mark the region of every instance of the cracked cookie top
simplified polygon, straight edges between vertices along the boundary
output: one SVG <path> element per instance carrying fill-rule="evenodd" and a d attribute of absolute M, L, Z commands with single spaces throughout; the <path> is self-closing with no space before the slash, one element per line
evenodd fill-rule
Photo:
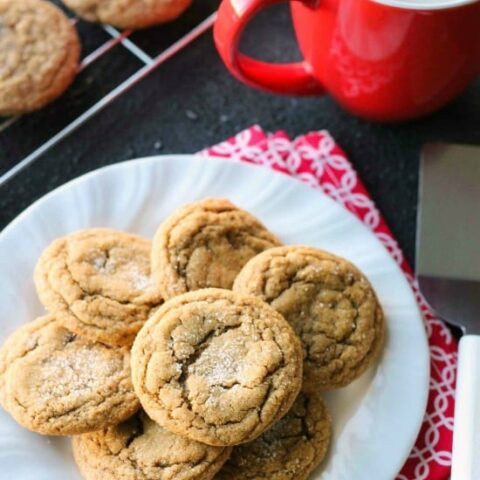
<path fill-rule="evenodd" d="M 214 480 L 304 480 L 308 478 L 310 473 L 322 462 L 328 450 L 332 433 L 331 421 L 324 402 L 318 393 L 306 393 L 302 392 L 297 398 L 291 409 L 280 421 L 254 441 L 234 448 L 232 455 Z"/>
<path fill-rule="evenodd" d="M 80 0 L 64 0 L 65 4 L 83 18 L 90 21 L 113 25 L 119 28 L 128 29 L 139 29 L 173 20 L 186 10 L 193 0 Z"/>
<path fill-rule="evenodd" d="M 234 291 L 257 296 L 268 303 L 283 315 L 303 341 L 304 353 L 304 389 L 328 389 L 346 386 L 366 370 L 378 356 L 383 345 L 385 325 L 383 313 L 372 287 L 363 274 L 351 263 L 341 258 L 314 248 L 299 246 L 288 246 L 271 249 L 257 256 L 247 263 L 235 280 Z"/>
<path fill-rule="evenodd" d="M 0 0 L 0 115 L 19 114 L 40 108 L 58 96 L 68 87 L 75 77 L 79 61 L 80 45 L 76 31 L 66 16 L 56 7 L 49 2 L 41 0 Z"/>
<path fill-rule="evenodd" d="M 211 480 L 230 455 L 231 448 L 209 446 L 177 435 L 166 430 L 148 418 L 145 413 L 140 411 L 122 424 L 99 431 L 74 437 L 72 441 L 75 460 L 85 480 L 167 480 Z"/>
<path fill-rule="evenodd" d="M 127 348 L 113 348 L 97 343 L 92 343 L 82 339 L 59 325 L 53 316 L 49 315 L 38 319 L 20 328 L 11 335 L 0 350 L 0 404 L 23 426 L 38 433 L 52 435 L 69 435 L 93 431 L 123 421 L 134 413 L 140 407 L 132 386 L 130 370 L 130 354 Z"/>
<path fill-rule="evenodd" d="M 292 404 L 301 386 L 302 368 L 302 352 L 300 342 L 287 322 L 273 309 L 259 299 L 219 289 L 205 289 L 179 296 L 167 302 L 149 319 L 136 338 L 132 351 L 132 376 L 135 390 L 147 414 L 161 425 L 175 433 L 211 445 L 233 445 L 253 440 L 285 414 Z"/>
<path fill-rule="evenodd" d="M 211 287 L 230 289 L 236 276 L 247 261 L 262 251 L 281 244 L 279 240 L 272 234 L 253 216 L 224 199 L 207 199 L 181 207 L 161 224 L 153 240 L 152 253 L 152 272 L 165 299 L 190 291 Z"/>
<path fill-rule="evenodd" d="M 111 345 L 130 345 L 138 331 L 154 309 L 161 303 L 161 297 L 150 276 L 150 256 L 151 242 L 138 236 L 107 229 L 89 229 L 72 234 L 54 241 L 41 255 L 35 271 L 35 282 L 41 302 L 66 328 L 93 341 L 98 341 Z"/>

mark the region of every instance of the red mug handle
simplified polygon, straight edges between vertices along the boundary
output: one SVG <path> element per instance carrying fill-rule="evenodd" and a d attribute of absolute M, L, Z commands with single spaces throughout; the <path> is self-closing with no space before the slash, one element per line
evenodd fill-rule
<path fill-rule="evenodd" d="M 276 93 L 291 95 L 316 95 L 325 93 L 325 89 L 313 75 L 311 67 L 306 61 L 286 64 L 276 64 L 259 61 L 240 53 L 238 49 L 241 36 L 247 24 L 260 9 L 280 2 L 283 0 L 223 0 L 218 12 L 218 16 L 214 28 L 214 36 L 216 45 L 222 59 L 227 67 L 233 75 L 248 85 Z M 297 0 L 311 5 L 316 3 L 311 0 Z"/>

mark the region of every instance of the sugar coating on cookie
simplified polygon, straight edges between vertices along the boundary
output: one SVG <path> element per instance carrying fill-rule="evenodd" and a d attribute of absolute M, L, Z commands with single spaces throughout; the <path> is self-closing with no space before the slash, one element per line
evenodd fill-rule
<path fill-rule="evenodd" d="M 318 393 L 306 393 L 302 392 L 297 398 L 290 411 L 276 424 L 253 442 L 234 447 L 232 455 L 214 480 L 243 480 L 247 479 L 264 480 L 306 480 L 310 474 L 323 460 L 328 450 L 332 434 L 332 424 L 324 402 Z"/>
<path fill-rule="evenodd" d="M 85 0 L 64 0 L 65 4 L 83 18 L 90 21 L 113 25 L 119 28 L 130 29 L 139 29 L 174 20 L 186 10 L 190 5 L 193 0 Z"/>
<path fill-rule="evenodd" d="M 85 480 L 148 480 L 208 480 L 212 479 L 230 455 L 231 448 L 210 446 L 184 438 L 166 430 L 148 418 L 144 412 L 140 412 L 123 423 L 95 432 L 74 437 L 72 441 L 75 460 Z"/>
<path fill-rule="evenodd" d="M 271 233 L 253 216 L 224 199 L 205 199 L 205 200 L 183 206 L 176 211 L 161 224 L 153 240 L 152 253 L 152 272 L 164 297 L 168 299 L 180 294 L 204 288 L 223 288 L 230 289 L 236 276 L 246 262 L 259 253 L 267 249 L 281 244 L 279 240 Z"/>
<path fill-rule="evenodd" d="M 0 0 L 0 115 L 18 114 L 38 109 L 45 105 L 63 93 L 75 77 L 79 61 L 80 45 L 76 31 L 66 16 L 56 7 L 49 2 L 41 0 Z"/>
<path fill-rule="evenodd" d="M 304 389 L 328 389 L 346 386 L 367 369 L 377 358 L 383 345 L 385 325 L 383 313 L 374 291 L 365 276 L 351 263 L 341 258 L 314 248 L 299 246 L 286 246 L 272 249 L 257 256 L 246 265 L 235 280 L 234 290 L 239 293 L 255 295 L 268 303 L 283 315 L 303 341 L 304 351 Z"/>
<path fill-rule="evenodd" d="M 138 331 L 154 309 L 161 303 L 161 297 L 150 276 L 150 258 L 151 242 L 138 236 L 107 229 L 89 229 L 72 234 L 56 240 L 43 252 L 35 269 L 35 282 L 40 299 L 46 308 L 68 329 L 93 341 L 98 341 L 111 345 L 130 345 Z"/>
<path fill-rule="evenodd" d="M 15 419 L 19 424 L 38 433 L 50 435 L 69 435 L 93 431 L 123 421 L 139 409 L 139 403 L 133 390 L 130 367 L 130 353 L 126 347 L 114 349 L 105 345 L 86 341 L 59 325 L 53 316 L 49 315 L 38 319 L 20 328 L 11 335 L 0 350 L 0 403 Z"/>
<path fill-rule="evenodd" d="M 135 390 L 147 414 L 164 427 L 180 435 L 212 445 L 233 445 L 253 440 L 285 414 L 293 403 L 301 386 L 302 370 L 302 352 L 300 342 L 287 322 L 274 310 L 259 299 L 236 294 L 230 291 L 218 289 L 205 289 L 179 296 L 167 302 L 149 319 L 136 338 L 132 351 L 132 376 Z"/>

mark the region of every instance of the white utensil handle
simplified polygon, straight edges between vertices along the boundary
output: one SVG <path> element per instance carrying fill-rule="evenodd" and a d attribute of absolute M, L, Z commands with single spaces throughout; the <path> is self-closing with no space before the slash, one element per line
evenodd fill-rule
<path fill-rule="evenodd" d="M 457 376 L 456 401 L 454 423 L 454 435 L 452 459 L 452 471 L 451 480 L 480 480 L 480 336 L 466 335 L 460 339 Z"/>

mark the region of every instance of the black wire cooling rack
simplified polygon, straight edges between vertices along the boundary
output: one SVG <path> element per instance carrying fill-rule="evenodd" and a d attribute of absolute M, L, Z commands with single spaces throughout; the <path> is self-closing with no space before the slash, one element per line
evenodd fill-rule
<path fill-rule="evenodd" d="M 61 98 L 41 111 L 27 115 L 0 118 L 0 187 L 100 112 L 159 67 L 181 51 L 212 27 L 215 20 L 219 0 L 196 0 L 191 7 L 182 17 L 171 23 L 140 31 L 120 31 L 110 26 L 97 25 L 80 20 L 65 9 L 77 29 L 82 41 L 82 59 L 77 77 L 73 85 Z M 9 134 L 23 140 L 13 145 L 9 139 Z"/>

